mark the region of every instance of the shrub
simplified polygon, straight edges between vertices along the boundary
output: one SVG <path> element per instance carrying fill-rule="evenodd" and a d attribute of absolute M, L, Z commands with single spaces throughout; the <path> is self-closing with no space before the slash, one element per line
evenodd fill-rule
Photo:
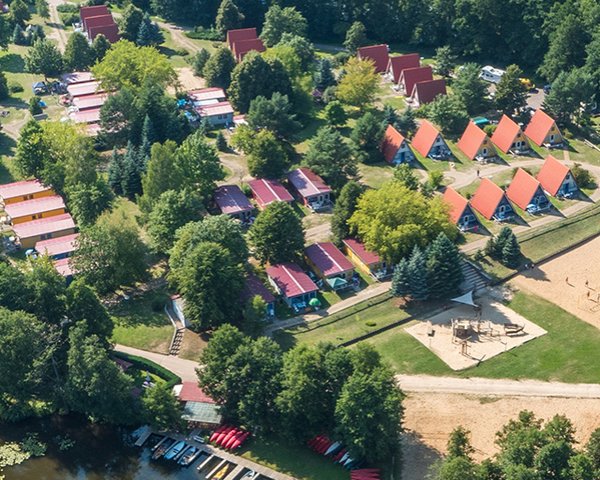
<path fill-rule="evenodd" d="M 11 81 L 8 84 L 9 91 L 12 93 L 19 93 L 24 91 L 24 89 L 22 85 L 20 83 Z"/>
<path fill-rule="evenodd" d="M 571 167 L 571 171 L 575 180 L 575 181 L 580 188 L 592 188 L 595 186 L 595 182 L 592 176 L 589 171 L 583 168 L 580 163 L 576 163 Z"/>
<path fill-rule="evenodd" d="M 332 65 L 335 69 L 345 64 L 351 56 L 349 52 L 341 51 L 337 53 L 336 53 L 333 58 Z"/>
<path fill-rule="evenodd" d="M 486 134 L 491 137 L 495 131 L 497 127 L 497 125 L 495 125 L 489 124 L 491 125 L 486 125 L 483 129 Z"/>
<path fill-rule="evenodd" d="M 40 97 L 36 96 L 35 96 L 30 99 L 29 104 L 29 110 L 32 115 L 38 115 L 42 113 L 43 113 L 42 106 L 41 108 L 40 101 L 41 101 Z"/>
<path fill-rule="evenodd" d="M 187 56 L 189 55 L 189 51 L 187 49 L 183 48 L 179 48 L 175 50 L 175 54 L 179 56 Z"/>
<path fill-rule="evenodd" d="M 197 39 L 215 41 L 223 41 L 224 39 L 222 35 L 214 28 L 207 28 L 200 26 L 194 28 L 194 30 L 185 33 L 186 36 L 192 39 Z"/>
<path fill-rule="evenodd" d="M 73 3 L 65 3 L 61 4 L 58 4 L 56 8 L 59 13 L 78 13 L 79 9 L 77 5 Z"/>
<path fill-rule="evenodd" d="M 141 370 L 145 370 L 158 376 L 167 382 L 167 388 L 171 388 L 181 382 L 181 378 L 165 368 L 151 361 L 144 358 L 120 352 L 114 351 L 113 356 L 127 361 L 133 364 L 137 368 Z"/>
<path fill-rule="evenodd" d="M 80 18 L 79 13 L 75 12 L 66 12 L 62 13 L 59 13 L 59 16 L 62 23 L 66 26 L 70 26 L 78 22 Z"/>

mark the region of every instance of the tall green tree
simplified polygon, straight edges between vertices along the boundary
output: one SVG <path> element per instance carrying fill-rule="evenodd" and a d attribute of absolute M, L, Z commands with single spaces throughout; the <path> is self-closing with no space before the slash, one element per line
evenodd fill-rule
<path fill-rule="evenodd" d="M 458 97 L 453 95 L 438 96 L 433 102 L 426 106 L 425 111 L 426 117 L 439 126 L 441 130 L 444 134 L 457 135 L 464 131 L 469 121 L 469 117 L 464 105 Z"/>
<path fill-rule="evenodd" d="M 280 178 L 285 172 L 289 165 L 289 160 L 287 151 L 282 141 L 277 138 L 274 133 L 269 130 L 262 130 L 255 135 L 249 155 L 248 162 L 248 167 L 251 175 L 255 177 Z"/>
<path fill-rule="evenodd" d="M 348 221 L 355 211 L 358 200 L 364 191 L 364 187 L 356 181 L 351 180 L 344 185 L 341 190 L 334 205 L 331 223 L 331 228 L 333 237 L 336 244 L 341 245 L 342 241 L 354 233 L 350 228 Z"/>
<path fill-rule="evenodd" d="M 273 264 L 292 261 L 300 257 L 304 244 L 304 232 L 302 223 L 290 205 L 284 202 L 275 202 L 268 205 L 263 212 L 259 215 L 249 231 L 248 240 L 254 249 L 255 256 L 263 263 L 268 262 Z"/>
<path fill-rule="evenodd" d="M 38 177 L 48 158 L 48 147 L 43 134 L 43 129 L 39 122 L 32 119 L 27 122 L 21 130 L 19 140 L 17 144 L 15 159 L 19 171 L 24 177 L 33 176 Z"/>
<path fill-rule="evenodd" d="M 26 3 L 22 0 L 16 0 L 12 2 L 11 1 L 9 17 L 10 15 L 10 20 L 13 25 L 19 25 L 22 27 L 24 27 L 27 21 L 31 20 L 31 15 L 29 11 L 29 8 Z"/>
<path fill-rule="evenodd" d="M 118 22 L 119 28 L 119 32 L 122 37 L 123 38 L 132 42 L 136 42 L 138 35 L 144 16 L 144 11 L 133 4 L 128 4 Z"/>
<path fill-rule="evenodd" d="M 87 40 L 80 32 L 75 32 L 68 38 L 63 58 L 66 68 L 76 71 L 87 70 L 94 62 L 94 53 Z"/>
<path fill-rule="evenodd" d="M 66 312 L 65 298 L 66 292 L 66 286 L 63 278 L 58 274 L 51 261 L 48 257 L 43 257 L 37 259 L 31 263 L 31 269 L 25 273 L 25 282 L 29 295 L 29 303 L 25 309 L 32 313 L 41 320 L 49 324 L 60 325 L 65 318 Z"/>
<path fill-rule="evenodd" d="M 35 3 L 35 9 L 37 14 L 41 17 L 45 19 L 51 18 L 50 17 L 50 13 L 47 1 L 45 0 L 36 0 Z"/>
<path fill-rule="evenodd" d="M 58 76 L 63 70 L 63 59 L 61 54 L 57 47 L 48 40 L 44 39 L 35 42 L 25 59 L 25 65 L 27 70 L 31 73 L 43 74 L 45 79 L 49 77 Z"/>
<path fill-rule="evenodd" d="M 138 46 L 157 46 L 165 41 L 164 35 L 161 31 L 157 23 L 152 21 L 148 13 L 145 13 L 140 24 L 135 41 Z"/>
<path fill-rule="evenodd" d="M 410 271 L 408 261 L 405 257 L 396 265 L 392 278 L 392 284 L 391 291 L 394 296 L 406 297 L 411 294 L 411 286 Z"/>
<path fill-rule="evenodd" d="M 434 60 L 435 68 L 436 73 L 444 77 L 449 77 L 455 66 L 456 62 L 456 57 L 452 51 L 451 47 L 447 45 L 436 48 Z"/>
<path fill-rule="evenodd" d="M 265 16 L 265 20 L 261 34 L 261 38 L 267 47 L 271 47 L 280 42 L 284 34 L 288 33 L 299 36 L 305 36 L 307 28 L 307 22 L 300 12 L 293 7 L 287 7 L 283 8 L 274 3 L 268 10 Z"/>
<path fill-rule="evenodd" d="M 94 39 L 91 46 L 94 54 L 94 58 L 95 62 L 99 62 L 103 60 L 104 57 L 110 48 L 111 44 L 103 34 L 98 34 Z"/>
<path fill-rule="evenodd" d="M 147 164 L 145 172 L 142 177 L 142 185 L 143 195 L 140 199 L 140 207 L 147 213 L 149 213 L 161 194 L 169 190 L 178 190 L 183 182 L 175 168 L 175 157 L 177 149 L 177 144 L 172 141 L 166 141 L 164 144 L 156 143 L 151 147 L 150 157 Z"/>
<path fill-rule="evenodd" d="M 203 66 L 202 72 L 208 86 L 213 87 L 218 87 L 228 89 L 230 85 L 232 73 L 236 65 L 235 60 L 230 50 L 226 48 L 219 48 L 213 53 Z"/>
<path fill-rule="evenodd" d="M 69 285 L 66 291 L 66 303 L 67 315 L 71 321 L 76 323 L 85 322 L 85 327 L 87 335 L 96 335 L 105 346 L 108 347 L 113 332 L 114 326 L 112 319 L 92 288 L 79 279 Z"/>
<path fill-rule="evenodd" d="M 410 292 L 413 299 L 417 301 L 424 301 L 428 299 L 431 293 L 428 280 L 427 263 L 427 259 L 425 255 L 416 244 L 409 259 L 408 267 L 410 282 Z"/>
<path fill-rule="evenodd" d="M 324 178 L 325 180 L 333 189 L 338 190 L 347 184 L 348 180 L 354 178 L 358 175 L 358 170 L 355 159 L 353 158 L 351 149 L 342 136 L 340 132 L 329 126 L 319 128 L 316 134 L 310 142 L 308 150 L 304 158 L 304 164 L 310 168 L 316 173 Z"/>
<path fill-rule="evenodd" d="M 568 72 L 561 72 L 556 78 L 552 85 L 551 92 L 544 98 L 544 106 L 554 117 L 561 124 L 567 124 L 581 117 L 582 113 L 582 106 L 586 106 L 593 103 L 594 91 L 593 77 L 586 70 L 582 69 L 574 69 Z"/>
<path fill-rule="evenodd" d="M 469 115 L 474 115 L 485 111 L 487 104 L 488 84 L 480 78 L 480 66 L 474 63 L 466 63 L 458 72 L 452 84 L 454 94 L 461 102 Z"/>
<path fill-rule="evenodd" d="M 301 129 L 301 124 L 297 121 L 291 105 L 287 96 L 275 91 L 270 99 L 260 96 L 257 97 L 251 101 L 249 110 L 246 118 L 250 126 L 255 129 L 266 129 L 270 130 L 282 138 L 288 139 L 295 134 Z"/>
<path fill-rule="evenodd" d="M 359 162 L 369 164 L 376 163 L 383 160 L 383 156 L 381 152 L 381 144 L 383 139 L 384 131 L 381 124 L 372 112 L 367 112 L 358 119 L 351 133 L 350 137 L 354 151 L 354 154 Z"/>
<path fill-rule="evenodd" d="M 336 80 L 332 70 L 331 62 L 328 58 L 324 58 L 319 61 L 317 69 L 315 73 L 314 81 L 316 88 L 322 91 L 335 84 Z"/>
<path fill-rule="evenodd" d="M 496 93 L 494 99 L 497 109 L 509 115 L 519 110 L 526 105 L 527 90 L 521 79 L 523 73 L 517 65 L 509 65 L 496 87 Z"/>
<path fill-rule="evenodd" d="M 355 21 L 346 32 L 344 43 L 344 46 L 350 53 L 355 54 L 358 48 L 365 46 L 368 42 L 365 26 L 359 21 Z"/>
<path fill-rule="evenodd" d="M 204 76 L 204 68 L 210 57 L 210 53 L 204 48 L 201 48 L 193 57 L 192 65 L 194 70 L 194 74 L 198 76 Z"/>
<path fill-rule="evenodd" d="M 68 204 L 72 214 L 79 225 L 85 227 L 93 224 L 101 214 L 110 208 L 112 201 L 114 197 L 108 184 L 102 177 L 98 177 L 94 182 L 84 183 L 83 182 L 68 186 L 66 192 L 68 199 Z"/>
<path fill-rule="evenodd" d="M 395 167 L 394 172 L 394 180 L 395 180 L 401 183 L 409 189 L 415 191 L 419 190 L 420 185 L 419 180 L 413 169 L 408 164 L 404 163 Z"/>
<path fill-rule="evenodd" d="M 354 57 L 348 61 L 344 67 L 344 74 L 338 84 L 336 95 L 343 103 L 363 109 L 373 102 L 378 91 L 380 79 L 375 70 L 373 61 L 361 60 Z"/>
<path fill-rule="evenodd" d="M 427 252 L 427 268 L 429 289 L 432 298 L 445 298 L 458 292 L 459 286 L 463 279 L 463 275 L 461 267 L 461 259 L 459 251 L 455 244 L 442 232 L 438 236 L 430 245 Z"/>
<path fill-rule="evenodd" d="M 224 38 L 228 30 L 231 30 L 240 28 L 244 19 L 244 15 L 239 10 L 233 0 L 222 0 L 218 10 L 215 22 L 215 28 Z"/>
<path fill-rule="evenodd" d="M 182 410 L 181 404 L 167 385 L 158 384 L 151 388 L 147 389 L 141 399 L 144 421 L 157 430 L 160 431 L 172 430 L 182 426 L 181 410 Z"/>

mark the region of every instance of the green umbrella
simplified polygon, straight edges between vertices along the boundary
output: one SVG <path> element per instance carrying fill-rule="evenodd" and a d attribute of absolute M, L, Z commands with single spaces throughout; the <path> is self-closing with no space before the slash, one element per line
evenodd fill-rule
<path fill-rule="evenodd" d="M 309 305 L 316 308 L 321 306 L 321 303 L 319 299 L 317 298 L 313 298 L 309 301 Z"/>

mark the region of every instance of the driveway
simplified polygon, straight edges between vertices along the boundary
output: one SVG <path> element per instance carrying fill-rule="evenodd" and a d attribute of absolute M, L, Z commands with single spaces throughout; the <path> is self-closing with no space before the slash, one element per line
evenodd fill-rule
<path fill-rule="evenodd" d="M 115 350 L 124 353 L 141 357 L 154 362 L 179 376 L 184 381 L 197 381 L 196 368 L 200 365 L 196 362 L 179 358 L 174 356 L 161 354 L 116 344 Z"/>

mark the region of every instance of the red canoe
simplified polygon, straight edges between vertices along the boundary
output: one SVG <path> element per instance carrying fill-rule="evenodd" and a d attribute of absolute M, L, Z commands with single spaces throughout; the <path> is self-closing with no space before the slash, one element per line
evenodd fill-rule
<path fill-rule="evenodd" d="M 246 440 L 249 436 L 251 432 L 244 432 L 241 436 L 236 439 L 230 447 L 233 450 L 239 448 Z"/>
<path fill-rule="evenodd" d="M 220 441 L 217 441 L 218 444 L 222 446 L 224 446 L 229 440 L 230 439 L 238 433 L 239 431 L 236 427 L 228 432 L 227 433 Z"/>
<path fill-rule="evenodd" d="M 313 448 L 315 445 L 322 437 L 321 435 L 318 435 L 309 440 L 307 443 L 310 448 Z"/>
<path fill-rule="evenodd" d="M 229 426 L 228 427 L 224 429 L 216 436 L 214 440 L 213 440 L 215 444 L 219 444 L 222 440 L 233 427 Z"/>
<path fill-rule="evenodd" d="M 334 462 L 338 462 L 347 452 L 347 450 L 348 449 L 344 448 L 334 456 L 333 459 Z"/>
<path fill-rule="evenodd" d="M 229 426 L 226 425 L 222 425 L 214 431 L 210 437 L 209 442 L 213 442 L 219 434 L 229 427 Z"/>
<path fill-rule="evenodd" d="M 318 451 L 318 453 L 322 454 L 326 454 L 325 453 L 334 442 L 328 438 L 327 438 L 326 442 L 322 445 Z"/>
<path fill-rule="evenodd" d="M 225 449 L 229 449 L 234 442 L 243 435 L 244 431 L 240 430 L 233 435 L 227 441 L 223 442 L 223 446 Z"/>

